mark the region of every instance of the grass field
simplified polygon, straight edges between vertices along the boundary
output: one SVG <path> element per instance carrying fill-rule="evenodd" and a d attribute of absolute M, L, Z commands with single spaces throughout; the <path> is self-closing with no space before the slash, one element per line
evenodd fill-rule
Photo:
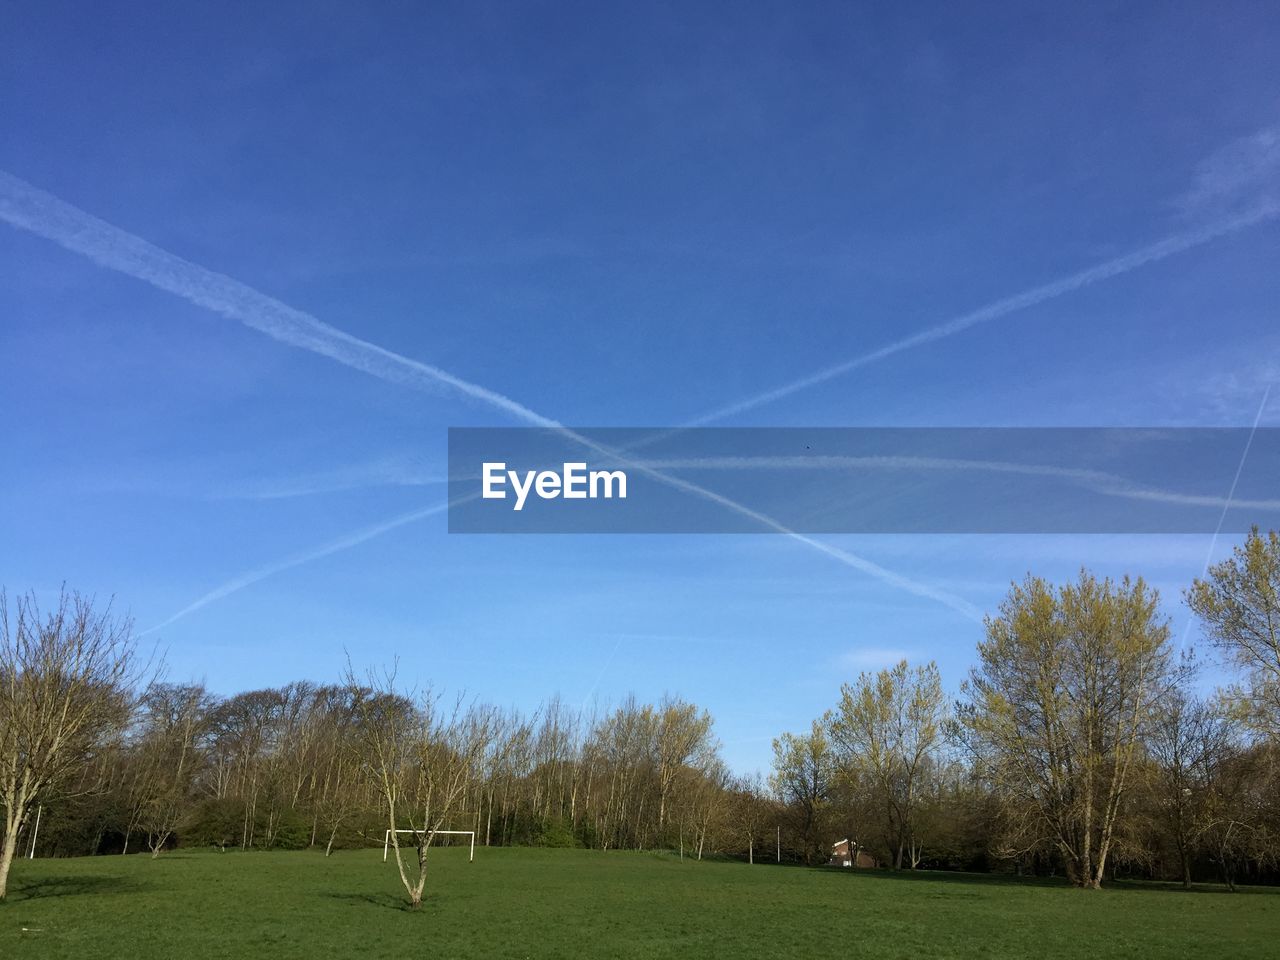
<path fill-rule="evenodd" d="M 864 957 L 1243 958 L 1280 956 L 1280 891 L 1253 889 L 1232 895 L 1208 888 L 1189 893 L 1154 885 L 1119 884 L 1101 892 L 1080 892 L 1057 884 L 950 874 L 899 875 L 717 862 L 681 862 L 668 854 L 520 849 L 478 850 L 475 864 L 467 864 L 465 849 L 433 850 L 434 872 L 422 910 L 406 911 L 393 864 L 382 864 L 380 850 L 336 854 L 172 852 L 155 861 L 141 856 L 18 862 L 8 903 L 0 904 L 0 957 L 126 957 L 132 960 L 244 957 L 287 958 L 366 957 Z"/>

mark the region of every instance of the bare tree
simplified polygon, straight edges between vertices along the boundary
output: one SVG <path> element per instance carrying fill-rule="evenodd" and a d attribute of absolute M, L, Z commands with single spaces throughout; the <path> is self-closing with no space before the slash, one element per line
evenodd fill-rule
<path fill-rule="evenodd" d="M 748 864 L 754 864 L 754 853 L 756 845 L 763 837 L 767 826 L 772 822 L 769 816 L 773 813 L 764 783 L 758 774 L 734 778 L 729 785 L 730 821 L 739 839 L 747 844 Z"/>
<path fill-rule="evenodd" d="M 730 772 L 718 758 L 701 768 L 685 768 L 681 779 L 688 782 L 682 789 L 681 820 L 681 853 L 683 857 L 683 825 L 687 817 L 696 847 L 696 859 L 701 861 L 709 843 L 715 850 L 715 837 L 722 832 L 725 816 L 730 812 L 729 799 Z"/>
<path fill-rule="evenodd" d="M 153 858 L 158 857 L 172 836 L 189 800 L 191 784 L 200 760 L 197 743 L 207 722 L 211 701 L 202 685 L 153 684 L 143 693 L 142 702 L 146 717 L 146 728 L 141 745 L 147 788 L 141 814 L 141 820 Z"/>
<path fill-rule="evenodd" d="M 131 620 L 113 617 L 110 605 L 95 611 L 92 599 L 62 590 L 54 610 L 43 616 L 33 593 L 18 598 L 11 612 L 6 594 L 0 589 L 0 783 L 0 802 L 4 807 L 4 837 L 0 852 L 0 900 L 5 896 L 19 831 L 36 805 L 61 788 L 83 767 L 110 731 L 123 725 L 129 712 L 135 662 Z"/>
<path fill-rule="evenodd" d="M 1177 856 L 1184 888 L 1191 888 L 1193 861 L 1222 817 L 1229 815 L 1231 771 L 1239 766 L 1242 745 L 1237 736 L 1235 722 L 1215 703 L 1192 698 L 1180 690 L 1173 690 L 1160 700 L 1147 744 L 1150 761 L 1147 804 L 1150 814 L 1172 845 Z"/>
<path fill-rule="evenodd" d="M 358 805 L 356 795 L 356 774 L 363 759 L 354 747 L 357 741 L 354 709 L 350 690 L 344 687 L 321 687 L 314 696 L 312 724 L 317 730 L 311 764 L 309 800 L 313 823 L 313 845 L 320 826 L 326 830 L 325 851 L 326 858 L 331 854 L 342 825 Z"/>
<path fill-rule="evenodd" d="M 492 710 L 463 704 L 460 698 L 448 709 L 442 708 L 441 697 L 429 691 L 415 700 L 397 692 L 394 671 L 369 674 L 367 686 L 359 684 L 349 667 L 347 677 L 360 723 L 360 733 L 368 772 L 381 797 L 400 878 L 414 910 L 421 905 L 427 878 L 427 853 L 438 830 L 444 829 L 467 789 L 483 768 L 483 760 L 496 732 L 496 718 Z M 404 863 L 398 829 L 411 830 L 416 854 L 416 872 Z"/>

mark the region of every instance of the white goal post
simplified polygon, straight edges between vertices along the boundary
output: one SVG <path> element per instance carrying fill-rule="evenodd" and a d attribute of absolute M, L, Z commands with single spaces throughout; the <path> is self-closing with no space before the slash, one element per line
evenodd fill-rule
<path fill-rule="evenodd" d="M 469 862 L 474 862 L 475 840 L 475 831 L 469 830 L 431 830 L 425 832 L 430 835 L 465 835 L 470 837 L 470 845 Z M 389 828 L 385 833 L 384 842 L 384 863 L 388 860 L 392 832 Z M 395 834 L 410 834 L 419 835 L 424 832 L 411 829 L 396 829 Z"/>

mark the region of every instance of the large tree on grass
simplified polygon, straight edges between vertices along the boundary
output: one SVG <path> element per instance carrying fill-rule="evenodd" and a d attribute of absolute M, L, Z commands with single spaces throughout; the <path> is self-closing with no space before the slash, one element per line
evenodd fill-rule
<path fill-rule="evenodd" d="M 978 760 L 1021 824 L 1025 849 L 1048 843 L 1060 853 L 1072 883 L 1089 889 L 1101 886 L 1139 751 L 1156 700 L 1173 681 L 1168 628 L 1157 612 L 1158 596 L 1140 580 L 1116 584 L 1082 571 L 1078 582 L 1057 589 L 1037 577 L 1014 586 L 995 617 L 986 620 L 986 639 L 978 645 L 979 664 L 971 670 L 961 711 L 962 730 Z"/>
<path fill-rule="evenodd" d="M 110 606 L 96 611 L 92 599 L 63 590 L 52 610 L 43 614 L 33 594 L 17 597 L 12 605 L 0 589 L 0 804 L 4 808 L 3 840 L 0 844 L 0 899 L 4 899 L 19 833 L 39 804 L 66 787 L 114 731 L 121 729 L 129 714 L 135 662 L 131 620 L 113 617 Z"/>

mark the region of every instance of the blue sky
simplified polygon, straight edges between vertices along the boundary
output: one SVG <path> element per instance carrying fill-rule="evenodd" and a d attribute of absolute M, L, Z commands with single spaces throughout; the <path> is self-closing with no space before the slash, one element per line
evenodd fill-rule
<path fill-rule="evenodd" d="M 960 682 L 982 628 L 955 610 L 781 536 L 449 537 L 441 513 L 404 521 L 442 501 L 446 427 L 520 424 L 509 410 L 434 379 L 372 375 L 203 305 L 193 281 L 212 271 L 362 340 L 575 426 L 662 426 L 689 423 L 934 329 L 875 360 L 717 420 L 727 425 L 1250 425 L 1279 370 L 1280 16 L 1265 3 L 973 7 L 827 4 L 443 4 L 178 7 L 4 3 L 0 60 L 0 581 L 13 591 L 71 585 L 117 599 L 165 650 L 171 676 L 203 677 L 219 692 L 339 674 L 347 650 L 358 664 L 401 660 L 403 674 L 529 708 L 552 692 L 586 704 L 675 691 L 713 710 L 728 759 L 741 770 L 767 766 L 771 736 L 803 725 L 833 702 L 840 682 L 901 655 L 937 659 L 950 688 Z M 825 537 L 840 549 L 986 610 L 1027 570 L 1063 579 L 1085 564 L 1104 573 L 1141 573 L 1161 588 L 1180 637 L 1185 619 L 1176 595 L 1205 562 L 1209 537 Z M 128 238 L 137 238 L 192 265 L 147 277 Z M 88 234 L 67 208 L 115 228 Z M 1280 395 L 1260 419 L 1280 423 Z"/>

